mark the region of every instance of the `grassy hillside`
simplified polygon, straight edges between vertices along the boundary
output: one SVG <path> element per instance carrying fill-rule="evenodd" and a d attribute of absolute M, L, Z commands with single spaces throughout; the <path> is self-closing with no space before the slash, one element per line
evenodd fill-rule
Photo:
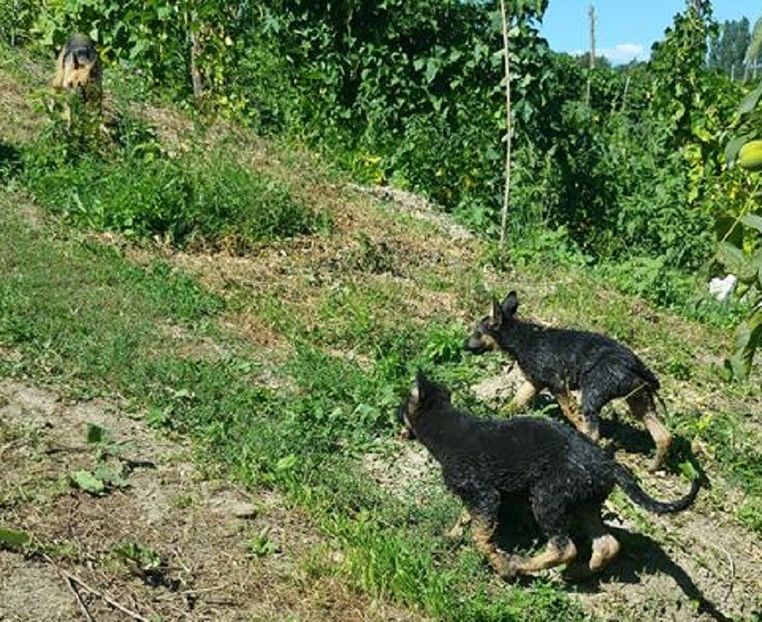
<path fill-rule="evenodd" d="M 729 344 L 720 307 L 698 314 L 686 308 L 668 312 L 618 289 L 609 275 L 556 262 L 551 252 L 502 253 L 438 215 L 434 208 L 414 196 L 357 187 L 315 154 L 267 141 L 234 126 L 197 122 L 175 110 L 141 101 L 114 85 L 108 113 L 121 119 L 124 144 L 105 158 L 60 159 L 56 142 L 38 140 L 47 123 L 33 103 L 45 70 L 13 51 L 0 53 L 0 98 L 8 114 L 0 122 L 0 167 L 6 183 L 0 195 L 0 376 L 52 386 L 72 400 L 113 399 L 162 434 L 191 441 L 200 477 L 229 477 L 254 495 L 275 490 L 284 511 L 299 512 L 315 532 L 303 570 L 311 577 L 327 577 L 358 600 L 357 611 L 369 611 L 369 600 L 400 612 L 451 620 L 655 619 L 657 615 L 692 620 L 697 608 L 714 618 L 750 619 L 759 612 L 762 517 L 758 376 L 747 386 L 722 382 L 716 368 Z M 646 488 L 668 498 L 688 487 L 680 466 L 693 452 L 712 482 L 691 512 L 661 519 L 637 510 L 620 494 L 611 499 L 609 518 L 625 545 L 622 559 L 599 580 L 583 585 L 566 585 L 556 573 L 511 586 L 494 578 L 468 541 L 451 543 L 440 535 L 459 512 L 459 504 L 440 486 L 436 467 L 419 447 L 397 441 L 393 412 L 418 366 L 455 387 L 456 400 L 483 414 L 495 407 L 476 398 L 473 387 L 501 373 L 502 358 L 465 356 L 460 347 L 470 323 L 482 315 L 490 297 L 517 288 L 525 315 L 547 322 L 603 331 L 638 350 L 663 380 L 668 424 L 678 437 L 669 475 L 657 478 L 644 472 L 651 443 L 617 403 L 604 414 L 617 454 L 643 477 Z M 72 493 L 66 484 L 43 489 L 30 477 L 14 493 L 0 496 L 0 524 L 29 531 L 45 546 L 45 529 L 30 519 L 31 508 Z M 62 567 L 109 563 L 108 546 L 85 553 L 73 540 L 66 556 L 48 552 Z M 28 433 L 2 422 L 0 444 L 13 441 L 11 470 L 25 468 L 16 448 L 30 443 Z M 294 616 L 335 617 L 329 609 Z M 277 554 L 261 541 L 256 547 L 265 557 Z M 151 611 L 151 595 L 134 606 Z M 558 416 L 547 400 L 537 409 Z M 538 541 L 528 536 L 521 546 L 535 548 Z M 28 564 L 44 563 L 30 553 Z"/>

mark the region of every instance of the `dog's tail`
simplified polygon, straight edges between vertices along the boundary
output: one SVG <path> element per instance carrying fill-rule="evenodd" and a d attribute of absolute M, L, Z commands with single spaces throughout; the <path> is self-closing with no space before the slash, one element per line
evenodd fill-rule
<path fill-rule="evenodd" d="M 696 498 L 700 486 L 700 482 L 698 478 L 692 480 L 690 491 L 685 496 L 674 501 L 668 502 L 660 501 L 653 498 L 649 495 L 639 486 L 631 472 L 621 464 L 615 463 L 615 477 L 618 484 L 633 502 L 652 512 L 659 514 L 678 512 L 684 510 L 690 506 Z"/>
<path fill-rule="evenodd" d="M 644 383 L 651 391 L 652 393 L 656 393 L 660 388 L 660 382 L 656 376 L 639 358 L 635 357 L 634 365 L 633 365 L 632 370 Z"/>

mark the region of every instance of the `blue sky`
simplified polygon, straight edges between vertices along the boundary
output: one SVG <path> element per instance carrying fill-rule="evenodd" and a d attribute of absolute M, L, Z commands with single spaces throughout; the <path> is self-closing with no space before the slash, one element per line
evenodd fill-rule
<path fill-rule="evenodd" d="M 596 34 L 598 53 L 606 56 L 615 64 L 629 61 L 635 58 L 647 60 L 652 43 L 662 38 L 663 32 L 672 22 L 673 16 L 685 8 L 685 0 L 550 0 L 541 30 L 542 35 L 547 38 L 552 49 L 559 51 L 578 52 L 589 48 L 589 32 L 587 12 L 590 3 L 594 4 L 597 15 Z M 752 23 L 762 14 L 762 0 L 714 0 L 713 5 L 714 17 L 719 21 L 747 16 Z"/>

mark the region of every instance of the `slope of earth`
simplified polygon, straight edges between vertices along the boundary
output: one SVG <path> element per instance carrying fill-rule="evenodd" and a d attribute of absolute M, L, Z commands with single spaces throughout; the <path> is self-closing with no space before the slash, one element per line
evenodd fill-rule
<path fill-rule="evenodd" d="M 14 602 L 23 579 L 34 593 L 48 592 L 73 614 L 77 602 L 59 571 L 70 572 L 130 608 L 176 620 L 180 616 L 265 616 L 278 606 L 297 619 L 403 619 L 421 612 L 441 619 L 519 619 L 698 620 L 753 619 L 760 613 L 760 400 L 755 389 L 724 384 L 714 368 L 729 345 L 725 332 L 669 313 L 618 292 L 586 271 L 529 264 L 506 266 L 488 245 L 461 230 L 416 196 L 353 186 L 310 153 L 269 143 L 238 128 L 218 124 L 200 137 L 186 117 L 166 107 L 135 105 L 168 145 L 225 146 L 245 165 L 282 181 L 293 197 L 330 218 L 329 231 L 264 244 L 247 254 L 189 252 L 98 233 L 84 233 L 48 219 L 19 185 L 0 193 L 0 272 L 0 372 L 4 411 L 0 459 L 11 464 L 4 474 L 0 521 L 29 531 L 55 563 L 1 553 L 3 602 Z M 621 557 L 598 581 L 566 585 L 555 572 L 513 587 L 493 578 L 467 541 L 449 544 L 439 535 L 459 509 L 438 481 L 435 466 L 420 448 L 394 440 L 393 408 L 416 366 L 428 367 L 455 388 L 456 400 L 480 412 L 499 407 L 521 379 L 500 370 L 500 357 L 466 357 L 459 347 L 470 323 L 481 315 L 491 295 L 519 289 L 524 314 L 545 322 L 602 331 L 633 346 L 662 378 L 670 423 L 678 438 L 669 476 L 651 476 L 643 469 L 651 447 L 641 428 L 615 405 L 604 414 L 612 445 L 656 496 L 671 499 L 688 487 L 679 466 L 693 453 L 712 484 L 686 514 L 659 518 L 640 512 L 618 493 L 610 499 L 608 520 L 624 545 Z M 126 488 L 95 499 L 70 488 L 70 473 L 94 467 L 96 449 L 86 445 L 87 423 L 97 423 L 135 446 L 124 456 L 156 466 L 131 470 Z M 0 67 L 0 82 L 18 122 L 0 131 L 11 149 L 22 151 L 38 127 L 22 76 Z M 159 586 L 145 582 L 146 570 L 123 552 L 130 542 L 159 555 Z M 87 605 L 104 614 L 113 613 L 103 600 L 83 593 Z M 154 437 L 139 420 L 142 416 L 176 440 Z M 239 500 L 255 506 L 252 518 L 234 515 Z M 541 397 L 535 409 L 556 416 L 553 404 Z M 531 535 L 524 548 L 538 546 Z"/>

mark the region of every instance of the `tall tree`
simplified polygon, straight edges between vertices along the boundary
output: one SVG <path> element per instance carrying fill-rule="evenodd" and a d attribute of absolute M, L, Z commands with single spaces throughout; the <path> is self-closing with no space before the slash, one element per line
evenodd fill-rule
<path fill-rule="evenodd" d="M 749 20 L 745 16 L 741 19 L 726 21 L 721 25 L 718 35 L 712 40 L 708 59 L 708 63 L 710 67 L 719 69 L 729 75 L 735 77 L 740 78 L 743 72 L 744 62 L 751 38 Z"/>
<path fill-rule="evenodd" d="M 751 72 L 756 76 L 758 66 L 762 60 L 762 16 L 756 22 L 752 33 L 748 47 L 745 54 L 744 63 L 745 67 L 744 76 L 745 81 Z"/>

